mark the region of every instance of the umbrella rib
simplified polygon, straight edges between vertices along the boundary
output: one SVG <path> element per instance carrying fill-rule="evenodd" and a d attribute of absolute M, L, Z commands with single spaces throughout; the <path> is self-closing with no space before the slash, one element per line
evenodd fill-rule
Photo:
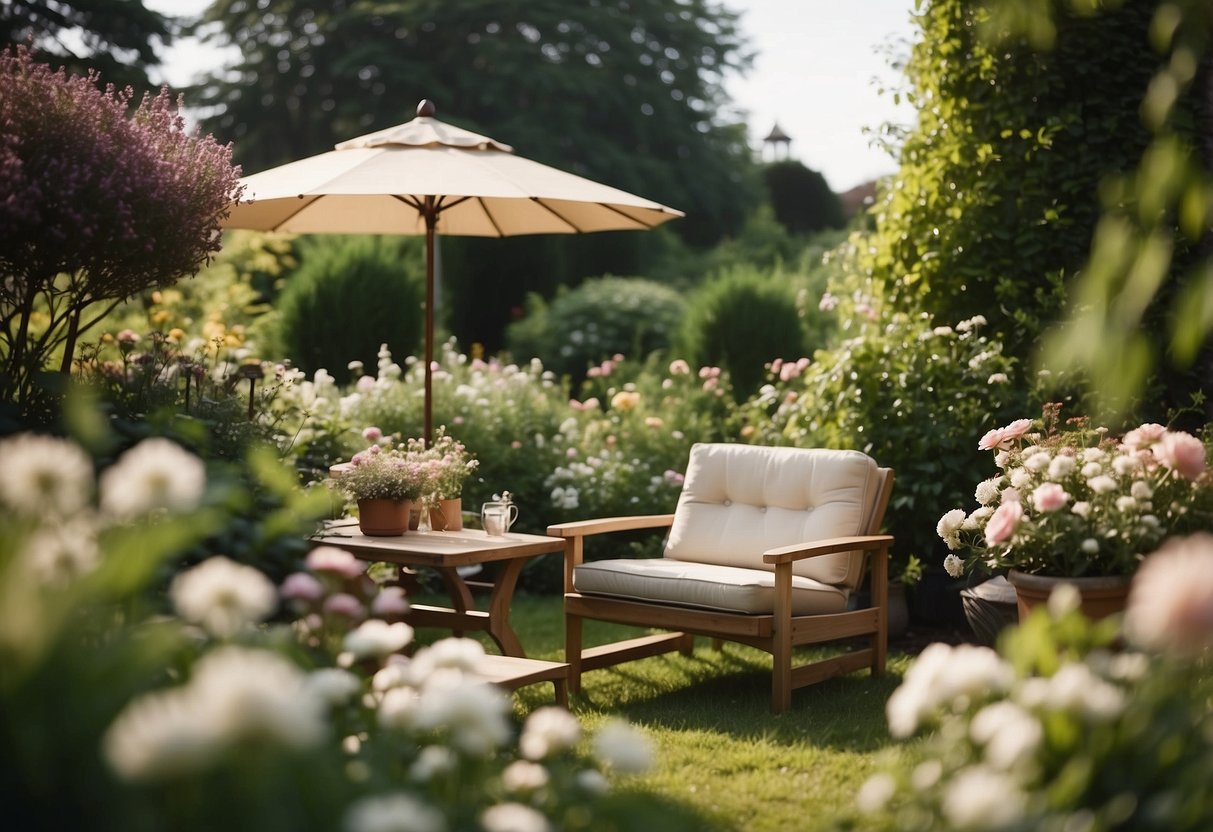
<path fill-rule="evenodd" d="M 531 201 L 544 209 L 578 233 L 585 233 L 583 229 L 546 203 L 540 197 L 529 197 Z"/>
<path fill-rule="evenodd" d="M 493 216 L 491 211 L 488 205 L 483 198 L 477 197 L 476 200 L 484 213 L 485 217 L 492 226 L 498 237 L 505 237 L 505 234 Z"/>
<path fill-rule="evenodd" d="M 648 231 L 656 227 L 657 223 L 653 223 L 647 222 L 624 211 L 612 205 L 604 203 L 597 203 L 601 206 L 642 226 Z M 663 209 L 658 212 L 664 216 L 665 212 Z"/>
<path fill-rule="evenodd" d="M 293 211 L 276 223 L 267 230 L 277 233 L 280 228 L 295 218 L 299 214 L 321 198 L 317 196 L 306 197 L 300 193 L 299 198 L 301 204 L 299 208 Z"/>

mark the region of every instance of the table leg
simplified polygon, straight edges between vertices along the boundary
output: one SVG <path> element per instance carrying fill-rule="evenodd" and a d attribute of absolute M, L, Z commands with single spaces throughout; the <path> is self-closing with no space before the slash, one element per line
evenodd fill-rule
<path fill-rule="evenodd" d="M 434 567 L 445 587 L 452 604 L 452 609 L 458 613 L 463 614 L 474 608 L 474 604 L 470 590 L 464 580 L 458 573 L 456 567 Z M 453 635 L 461 638 L 464 634 L 464 630 L 453 630 Z"/>
<path fill-rule="evenodd" d="M 519 638 L 509 622 L 509 611 L 518 578 L 528 558 L 516 558 L 505 562 L 494 583 L 490 598 L 488 632 L 503 652 L 506 656 L 526 657 Z"/>

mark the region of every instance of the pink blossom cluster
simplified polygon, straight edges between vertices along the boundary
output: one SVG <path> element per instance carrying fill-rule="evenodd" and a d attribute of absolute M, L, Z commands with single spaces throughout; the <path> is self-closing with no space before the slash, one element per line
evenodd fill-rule
<path fill-rule="evenodd" d="M 806 357 L 802 357 L 794 361 L 785 361 L 780 358 L 775 359 L 769 366 L 770 373 L 779 377 L 780 381 L 785 383 L 799 377 L 810 364 L 810 359 Z"/>

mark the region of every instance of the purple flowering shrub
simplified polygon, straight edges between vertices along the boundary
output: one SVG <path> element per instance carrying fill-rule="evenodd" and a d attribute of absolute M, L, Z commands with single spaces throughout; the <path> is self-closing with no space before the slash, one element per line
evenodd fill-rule
<path fill-rule="evenodd" d="M 134 105 L 132 89 L 98 88 L 98 75 L 72 76 L 35 62 L 26 48 L 20 46 L 0 54 L 0 395 L 21 402 L 31 391 L 34 375 L 61 351 L 59 371 L 70 370 L 77 337 L 121 301 L 145 289 L 167 285 L 197 271 L 220 246 L 219 222 L 242 191 L 229 147 L 189 132 L 166 88 Z"/>

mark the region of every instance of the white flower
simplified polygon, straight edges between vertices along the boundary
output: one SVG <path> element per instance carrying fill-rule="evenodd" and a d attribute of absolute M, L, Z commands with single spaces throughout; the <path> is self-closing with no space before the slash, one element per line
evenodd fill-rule
<path fill-rule="evenodd" d="M 536 763 L 525 760 L 516 760 L 503 770 L 501 777 L 503 786 L 510 791 L 535 791 L 547 785 L 550 779 L 547 769 Z"/>
<path fill-rule="evenodd" d="M 1036 717 L 1013 702 L 1003 700 L 988 705 L 975 714 L 970 723 L 969 732 L 974 742 L 984 747 L 985 760 L 996 769 L 1006 771 L 1031 758 L 1043 739 L 1043 730 L 1040 722 Z"/>
<path fill-rule="evenodd" d="M 977 696 L 990 695 L 1009 689 L 1014 676 L 1013 669 L 989 648 L 970 645 L 952 646 L 938 642 L 927 646 L 909 668 L 902 683 L 889 698 L 885 711 L 893 737 L 902 738 L 912 735 L 923 721 L 943 705 Z"/>
<path fill-rule="evenodd" d="M 989 505 L 998 500 L 1000 494 L 1002 478 L 997 477 L 985 480 L 978 484 L 975 490 L 975 497 L 980 505 Z"/>
<path fill-rule="evenodd" d="M 966 518 L 966 513 L 961 509 L 952 509 L 943 515 L 937 523 L 937 533 L 943 541 L 947 544 L 949 549 L 954 549 L 958 547 L 960 542 L 957 533 L 961 528 Z"/>
<path fill-rule="evenodd" d="M 1071 508 L 1071 513 L 1080 517 L 1086 518 L 1090 515 L 1091 509 L 1090 503 L 1085 501 L 1080 501 L 1073 504 Z"/>
<path fill-rule="evenodd" d="M 1138 508 L 1137 500 L 1132 496 L 1124 495 L 1117 498 L 1115 503 L 1117 510 L 1126 513 L 1136 511 Z"/>
<path fill-rule="evenodd" d="M 1012 487 L 1018 490 L 1027 490 L 1033 480 L 1031 472 L 1024 468 L 1015 468 L 1009 474 L 1009 480 Z"/>
<path fill-rule="evenodd" d="M 406 793 L 393 793 L 360 798 L 351 804 L 346 811 L 343 821 L 344 832 L 443 832 L 446 828 L 445 815 L 438 809 Z"/>
<path fill-rule="evenodd" d="M 423 749 L 416 760 L 410 768 L 410 776 L 421 782 L 427 782 L 437 776 L 449 773 L 455 770 L 458 764 L 458 758 L 454 750 L 444 745 L 430 745 Z"/>
<path fill-rule="evenodd" d="M 1098 553 L 1100 549 L 1098 541 L 1093 538 L 1085 538 L 1080 545 L 1081 550 L 1086 554 L 1090 554 L 1093 555 Z"/>
<path fill-rule="evenodd" d="M 93 571 L 101 563 L 101 551 L 97 539 L 97 530 L 94 517 L 88 512 L 82 512 L 59 522 L 40 526 L 25 543 L 23 553 L 32 574 L 41 582 L 52 585 L 62 585 Z"/>
<path fill-rule="evenodd" d="M 351 672 L 338 668 L 320 668 L 310 673 L 306 679 L 306 686 L 320 699 L 332 705 L 341 705 L 347 703 L 362 687 L 361 680 Z"/>
<path fill-rule="evenodd" d="M 1008 376 L 1004 373 L 998 372 L 990 375 L 987 380 L 987 385 L 1002 384 L 1007 384 L 1009 381 Z"/>
<path fill-rule="evenodd" d="M 471 680 L 456 673 L 440 677 L 440 684 L 432 679 L 422 692 L 412 716 L 413 725 L 422 730 L 444 729 L 449 732 L 454 746 L 472 755 L 486 756 L 505 743 L 511 734 L 508 716 L 511 706 L 510 698 L 496 686 Z M 398 688 L 390 693 L 404 689 Z"/>
<path fill-rule="evenodd" d="M 169 593 L 175 609 L 182 619 L 201 626 L 217 638 L 228 638 L 267 618 L 276 609 L 278 601 L 277 590 L 271 581 L 257 569 L 233 561 L 223 556 L 213 556 L 195 567 L 176 576 L 171 583 Z"/>
<path fill-rule="evenodd" d="M 866 814 L 874 814 L 882 811 L 896 792 L 896 782 L 890 774 L 882 772 L 871 777 L 865 782 L 856 795 L 856 804 L 860 811 Z"/>
<path fill-rule="evenodd" d="M 1198 656 L 1213 645 L 1213 536 L 1203 533 L 1183 538 L 1174 538 L 1144 560 L 1132 583 L 1125 616 L 1125 631 L 1133 642 L 1147 648 L 1191 656 Z"/>
<path fill-rule="evenodd" d="M 328 733 L 323 701 L 307 688 L 305 676 L 297 666 L 271 651 L 225 646 L 203 656 L 195 663 L 191 680 L 184 687 L 148 694 L 130 702 L 110 726 L 103 740 L 103 751 L 112 768 L 122 777 L 135 782 L 168 779 L 204 769 L 227 748 L 256 739 L 292 748 L 306 748 L 316 744 Z"/>
<path fill-rule="evenodd" d="M 581 735 L 580 726 L 576 718 L 563 708 L 551 706 L 538 709 L 528 717 L 523 727 L 519 743 L 520 751 L 524 757 L 534 760 L 542 759 L 553 753 L 573 748 L 579 740 Z"/>
<path fill-rule="evenodd" d="M 1053 481 L 1059 481 L 1072 473 L 1077 468 L 1077 463 L 1073 457 L 1063 454 L 1055 457 L 1051 460 L 1048 470 L 1048 478 Z"/>
<path fill-rule="evenodd" d="M 480 815 L 480 822 L 486 832 L 548 832 L 550 827 L 546 818 L 538 811 L 528 806 L 518 803 L 501 803 L 487 809 Z"/>
<path fill-rule="evenodd" d="M 197 507 L 202 498 L 206 483 L 205 466 L 199 458 L 167 439 L 157 437 L 144 440 L 120 456 L 116 463 L 104 471 L 100 481 L 101 505 L 104 510 L 118 517 L 127 518 L 142 515 L 155 510 L 187 511 Z"/>
<path fill-rule="evenodd" d="M 1027 708 L 1074 713 L 1092 721 L 1101 722 L 1108 721 L 1120 715 L 1125 707 L 1125 696 L 1121 690 L 1095 675 L 1087 665 L 1079 662 L 1071 662 L 1061 667 L 1053 676 L 1046 678 L 1035 677 L 1024 680 L 1017 694 L 1018 701 Z"/>
<path fill-rule="evenodd" d="M 932 788 L 940 781 L 944 769 L 940 760 L 928 759 L 917 765 L 911 774 L 910 782 L 912 787 L 918 791 L 925 791 Z"/>
<path fill-rule="evenodd" d="M 1083 477 L 1089 479 L 1099 476 L 1103 471 L 1103 467 L 1097 462 L 1088 462 L 1081 467 L 1080 472 Z"/>
<path fill-rule="evenodd" d="M 1004 774 L 980 765 L 966 768 L 956 774 L 944 796 L 942 808 L 944 815 L 953 827 L 960 829 L 995 829 L 1011 825 L 1022 816 L 1027 799 L 1014 780 Z"/>
<path fill-rule="evenodd" d="M 23 514 L 69 516 L 83 508 L 91 497 L 94 478 L 92 460 L 79 446 L 68 440 L 32 434 L 21 434 L 0 443 L 0 502 Z"/>
<path fill-rule="evenodd" d="M 413 628 L 403 622 L 388 623 L 380 619 L 370 619 L 361 623 L 358 628 L 346 634 L 343 643 L 343 650 L 349 652 L 356 658 L 381 657 L 401 650 L 412 641 L 414 633 Z"/>
<path fill-rule="evenodd" d="M 1099 494 L 1109 493 L 1117 489 L 1117 485 L 1116 480 L 1109 476 L 1105 475 L 1101 475 L 1092 478 L 1087 481 L 1087 485 L 1094 493 Z"/>
<path fill-rule="evenodd" d="M 1154 493 L 1152 487 L 1144 480 L 1134 480 L 1130 487 L 1130 492 L 1131 496 L 1138 500 L 1145 501 L 1152 500 Z"/>
<path fill-rule="evenodd" d="M 1141 460 L 1135 456 L 1118 456 L 1113 459 L 1112 465 L 1113 469 L 1118 475 L 1123 476 L 1129 475 L 1134 473 L 1141 468 Z"/>
<path fill-rule="evenodd" d="M 1038 473 L 1044 471 L 1050 467 L 1052 459 L 1048 453 L 1044 452 L 1037 452 L 1023 460 L 1023 466 L 1028 470 L 1034 473 Z"/>
<path fill-rule="evenodd" d="M 629 724 L 619 719 L 611 719 L 599 729 L 593 740 L 594 753 L 602 762 L 619 773 L 642 773 L 652 766 L 654 751 L 651 740 Z"/>
<path fill-rule="evenodd" d="M 950 554 L 945 557 L 943 565 L 946 572 L 950 577 L 957 578 L 962 577 L 964 573 L 964 565 L 962 560 L 954 554 Z"/>
<path fill-rule="evenodd" d="M 383 692 L 378 704 L 377 713 L 377 721 L 381 727 L 402 729 L 412 727 L 420 701 L 420 693 L 412 687 L 401 686 L 391 688 Z"/>
<path fill-rule="evenodd" d="M 1092 447 L 1083 449 L 1082 457 L 1085 462 L 1097 462 L 1105 459 L 1108 455 L 1106 451 L 1098 447 Z"/>
<path fill-rule="evenodd" d="M 609 783 L 603 774 L 595 769 L 584 769 L 576 773 L 576 782 L 580 789 L 588 795 L 595 797 L 601 797 L 609 791 Z"/>

